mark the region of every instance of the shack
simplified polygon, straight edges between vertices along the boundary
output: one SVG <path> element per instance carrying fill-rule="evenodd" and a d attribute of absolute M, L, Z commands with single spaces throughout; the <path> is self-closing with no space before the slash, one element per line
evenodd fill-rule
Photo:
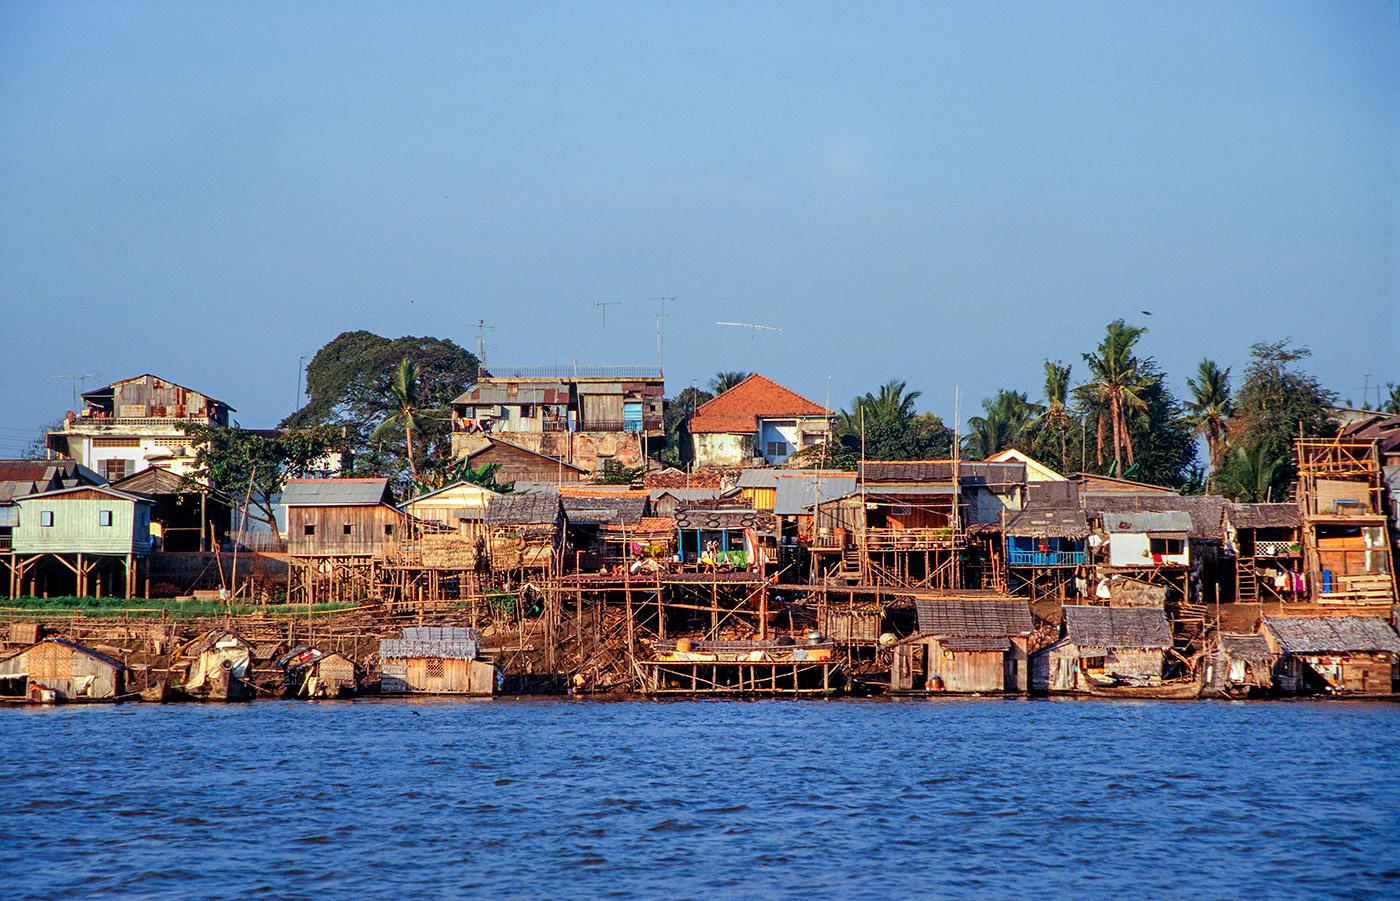
<path fill-rule="evenodd" d="M 1190 563 L 1189 535 L 1192 528 L 1192 519 L 1185 512 L 1101 512 L 1102 527 L 1108 536 L 1108 566 L 1115 568 L 1188 567 Z"/>
<path fill-rule="evenodd" d="M 480 658 L 481 633 L 476 629 L 456 627 L 413 627 L 403 629 L 399 639 L 381 639 L 379 650 L 382 694 L 402 694 L 409 693 L 490 696 L 496 692 L 497 674 L 494 664 Z"/>
<path fill-rule="evenodd" d="M 489 558 L 492 571 L 535 571 L 554 572 L 559 558 L 562 554 L 565 521 L 558 491 L 551 490 L 495 497 L 487 500 L 486 523 L 489 530 Z"/>
<path fill-rule="evenodd" d="M 24 698 L 38 702 L 116 701 L 123 693 L 126 668 L 121 662 L 65 637 L 50 636 L 31 646 L 0 659 L 0 696 Z"/>
<path fill-rule="evenodd" d="M 197 699 L 215 701 L 238 701 L 251 699 L 255 693 L 251 680 L 253 661 L 253 645 L 234 632 L 222 630 L 211 630 L 189 644 L 179 656 L 189 658 L 188 673 L 181 689 L 185 694 Z"/>
<path fill-rule="evenodd" d="M 1172 647 L 1172 637 L 1163 610 L 1150 607 L 1101 607 L 1064 605 L 1065 637 L 1031 655 L 1031 690 L 1038 692 L 1083 690 L 1094 684 L 1114 682 L 1136 685 L 1161 685 L 1166 651 Z"/>
<path fill-rule="evenodd" d="M 682 563 L 704 569 L 745 570 L 755 565 L 761 570 L 768 556 L 758 544 L 757 535 L 759 531 L 772 531 L 773 516 L 769 514 L 738 506 L 698 505 L 676 511 L 678 550 Z"/>
<path fill-rule="evenodd" d="M 1030 687 L 1027 669 L 1029 637 L 1034 629 L 1027 600 L 989 594 L 957 596 L 915 596 L 920 633 L 894 646 L 891 667 L 891 692 L 944 691 L 955 693 L 1024 692 Z"/>
<path fill-rule="evenodd" d="M 1275 657 L 1264 635 L 1257 633 L 1219 633 L 1211 677 L 1208 681 L 1211 688 L 1232 695 L 1260 694 L 1272 688 Z"/>
<path fill-rule="evenodd" d="M 337 652 L 328 652 L 312 647 L 303 646 L 295 649 L 277 660 L 275 665 L 284 670 L 286 692 L 289 697 L 320 698 L 333 699 L 352 695 L 358 692 L 359 684 L 355 665 L 350 659 Z"/>
<path fill-rule="evenodd" d="M 1308 693 L 1387 695 L 1396 692 L 1397 662 L 1400 658 L 1400 637 L 1384 618 L 1365 616 L 1341 616 L 1337 617 L 1263 617 L 1263 631 L 1271 651 L 1281 658 L 1278 667 L 1278 688 L 1285 693 Z"/>
<path fill-rule="evenodd" d="M 1307 600 L 1308 590 L 1301 540 L 1301 517 L 1298 505 L 1291 503 L 1227 504 L 1222 515 L 1222 529 L 1226 554 L 1234 558 L 1234 601 L 1240 603 Z"/>

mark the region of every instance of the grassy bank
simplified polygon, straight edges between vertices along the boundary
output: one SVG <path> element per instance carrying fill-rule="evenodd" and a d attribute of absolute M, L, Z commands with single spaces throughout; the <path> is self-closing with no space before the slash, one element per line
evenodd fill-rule
<path fill-rule="evenodd" d="M 249 615 L 262 614 L 291 616 L 341 613 L 361 609 L 352 604 L 315 604 L 308 610 L 307 605 L 283 604 L 235 604 L 231 605 L 214 600 L 135 599 L 82 597 L 23 597 L 9 600 L 0 610 L 0 615 L 12 619 L 39 618 L 48 616 L 109 618 L 118 617 L 148 617 L 176 619 L 195 618 L 224 615 Z"/>

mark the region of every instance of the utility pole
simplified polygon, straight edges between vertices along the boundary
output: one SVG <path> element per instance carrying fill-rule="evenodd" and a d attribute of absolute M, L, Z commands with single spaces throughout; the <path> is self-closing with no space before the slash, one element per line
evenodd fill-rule
<path fill-rule="evenodd" d="M 51 377 L 71 380 L 73 395 L 73 411 L 76 415 L 81 412 L 78 408 L 78 388 L 80 379 L 85 384 L 87 380 L 97 380 L 101 377 L 95 373 L 83 373 L 81 374 L 71 374 L 55 375 Z"/>
<path fill-rule="evenodd" d="M 623 301 L 613 301 L 609 302 L 599 301 L 594 301 L 594 308 L 602 308 L 602 339 L 600 343 L 600 366 L 606 363 L 606 358 L 605 351 L 606 349 L 606 310 L 607 306 L 623 303 Z"/>
<path fill-rule="evenodd" d="M 733 322 L 717 322 L 716 324 L 722 326 L 744 327 L 750 329 L 751 335 L 751 343 L 748 365 L 748 369 L 751 373 L 753 369 L 752 359 L 753 361 L 754 338 L 758 330 L 774 331 L 781 334 L 783 329 L 756 324 Z"/>
<path fill-rule="evenodd" d="M 675 302 L 677 298 L 673 296 L 669 297 L 662 296 L 656 297 L 646 298 L 648 301 L 660 301 L 660 312 L 657 317 L 658 361 L 658 367 L 661 375 L 664 377 L 663 332 L 663 324 L 662 320 L 668 316 L 665 311 L 666 301 Z"/>
<path fill-rule="evenodd" d="M 303 365 L 306 357 L 302 354 L 299 358 L 297 373 L 297 387 L 294 411 L 299 411 L 302 406 L 302 376 L 304 369 Z"/>

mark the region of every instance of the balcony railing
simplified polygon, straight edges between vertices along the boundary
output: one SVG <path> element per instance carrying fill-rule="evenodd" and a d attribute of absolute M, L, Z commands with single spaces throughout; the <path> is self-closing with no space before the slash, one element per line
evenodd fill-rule
<path fill-rule="evenodd" d="M 85 417 L 66 424 L 60 431 L 69 432 L 114 431 L 142 431 L 165 430 L 174 433 L 181 433 L 180 423 L 191 422 L 202 425 L 215 425 L 215 421 L 207 416 L 195 415 L 182 417 L 115 417 L 107 418 Z"/>
<path fill-rule="evenodd" d="M 867 529 L 864 534 L 864 545 L 867 551 L 900 550 L 941 550 L 954 549 L 962 546 L 961 537 L 950 528 L 914 528 L 912 529 Z"/>
<path fill-rule="evenodd" d="M 488 434 L 495 433 L 540 431 L 547 432 L 617 432 L 656 431 L 664 429 L 664 419 L 660 417 L 643 417 L 642 419 L 612 420 L 590 420 L 583 422 L 575 422 L 571 428 L 567 422 L 559 420 L 531 420 L 507 423 L 500 420 L 491 421 L 485 430 Z M 452 429 L 458 432 L 467 431 L 467 423 L 461 420 L 454 420 Z"/>
<path fill-rule="evenodd" d="M 1082 565 L 1087 562 L 1086 554 L 1081 551 L 1008 551 L 1006 558 L 1006 564 L 1010 566 L 1065 566 Z"/>

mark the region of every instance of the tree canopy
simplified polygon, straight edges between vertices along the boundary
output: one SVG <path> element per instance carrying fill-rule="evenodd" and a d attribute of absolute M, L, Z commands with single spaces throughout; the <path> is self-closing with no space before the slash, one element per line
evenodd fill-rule
<path fill-rule="evenodd" d="M 246 497 L 249 517 L 276 528 L 274 501 L 283 490 L 288 479 L 309 476 L 328 455 L 342 449 L 343 441 L 338 429 L 327 426 L 270 434 L 185 422 L 183 427 L 195 451 L 194 466 L 186 481 L 192 488 L 196 481 L 205 481 L 239 503 Z"/>

